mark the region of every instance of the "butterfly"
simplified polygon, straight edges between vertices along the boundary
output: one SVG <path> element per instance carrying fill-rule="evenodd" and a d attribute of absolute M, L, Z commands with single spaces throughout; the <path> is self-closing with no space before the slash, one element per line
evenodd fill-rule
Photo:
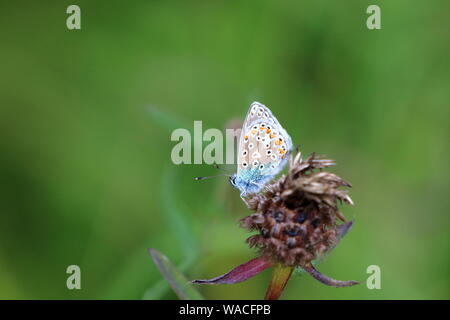
<path fill-rule="evenodd" d="M 288 157 L 292 150 L 292 140 L 286 131 L 267 107 L 258 102 L 253 102 L 248 111 L 242 129 L 238 145 L 237 164 L 237 172 L 230 177 L 230 183 L 241 192 L 241 199 L 249 194 L 257 193 L 263 189 L 264 185 L 275 177 L 283 168 L 287 164 Z"/>

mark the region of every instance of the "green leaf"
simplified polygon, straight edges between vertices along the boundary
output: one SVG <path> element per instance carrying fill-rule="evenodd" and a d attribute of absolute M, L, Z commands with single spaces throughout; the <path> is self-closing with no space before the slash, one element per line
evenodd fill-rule
<path fill-rule="evenodd" d="M 172 168 L 166 168 L 163 173 L 161 196 L 166 224 L 168 226 L 172 229 L 171 231 L 177 243 L 177 247 L 181 249 L 179 251 L 183 256 L 181 265 L 178 264 L 179 269 L 183 272 L 189 269 L 195 262 L 199 255 L 198 242 L 194 234 L 191 226 L 188 222 L 186 214 L 178 208 L 175 201 L 177 193 L 174 186 L 177 185 L 175 170 Z M 143 299 L 147 300 L 160 299 L 168 289 L 167 283 L 163 278 L 144 292 Z"/>
<path fill-rule="evenodd" d="M 151 287 L 146 290 L 142 298 L 144 300 L 156 300 L 161 299 L 164 294 L 169 290 L 169 285 L 166 279 L 162 278 Z M 195 262 L 197 257 L 195 257 L 194 256 L 190 259 L 186 259 L 179 265 L 177 267 L 180 272 L 183 273 L 190 269 L 190 268 Z"/>
<path fill-rule="evenodd" d="M 180 251 L 185 255 L 184 259 L 192 259 L 193 256 L 197 256 L 198 252 L 198 242 L 194 236 L 193 229 L 186 219 L 187 215 L 178 208 L 176 198 L 177 193 L 174 187 L 177 185 L 177 181 L 174 169 L 166 169 L 163 174 L 162 189 L 162 197 L 165 215 L 164 216 L 167 220 L 167 225 L 172 228 L 172 233 L 176 239 L 181 249 Z"/>
<path fill-rule="evenodd" d="M 202 296 L 192 285 L 187 279 L 170 261 L 166 256 L 154 249 L 149 249 L 149 252 L 154 262 L 159 270 L 163 276 L 167 281 L 178 297 L 182 300 L 203 300 Z"/>

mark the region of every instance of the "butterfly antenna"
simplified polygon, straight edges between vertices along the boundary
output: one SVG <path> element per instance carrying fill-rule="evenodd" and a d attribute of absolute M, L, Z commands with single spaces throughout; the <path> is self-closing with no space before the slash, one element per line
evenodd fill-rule
<path fill-rule="evenodd" d="M 219 166 L 218 164 L 214 164 L 214 166 L 215 168 L 224 172 L 228 174 L 229 176 L 230 174 L 230 172 L 220 167 Z"/>
<path fill-rule="evenodd" d="M 209 176 L 199 177 L 195 177 L 194 180 L 196 180 L 196 181 L 209 179 L 221 176 L 231 176 L 228 174 L 218 174 L 220 175 Z"/>

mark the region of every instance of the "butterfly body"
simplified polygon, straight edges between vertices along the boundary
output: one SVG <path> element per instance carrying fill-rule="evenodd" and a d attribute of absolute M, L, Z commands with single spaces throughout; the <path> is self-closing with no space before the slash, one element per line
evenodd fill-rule
<path fill-rule="evenodd" d="M 247 194 L 256 193 L 261 190 L 263 185 L 271 179 L 271 175 L 264 175 L 260 173 L 258 168 L 253 168 L 249 169 L 246 169 L 238 175 L 238 174 L 233 175 L 231 179 L 232 179 L 232 184 L 241 191 L 241 195 L 244 196 Z"/>
<path fill-rule="evenodd" d="M 290 137 L 269 109 L 265 106 L 257 102 L 253 102 L 250 107 L 243 125 L 238 148 L 238 166 L 237 173 L 230 178 L 231 184 L 241 191 L 241 197 L 258 192 L 283 169 L 287 162 L 289 154 L 292 150 L 292 142 Z"/>

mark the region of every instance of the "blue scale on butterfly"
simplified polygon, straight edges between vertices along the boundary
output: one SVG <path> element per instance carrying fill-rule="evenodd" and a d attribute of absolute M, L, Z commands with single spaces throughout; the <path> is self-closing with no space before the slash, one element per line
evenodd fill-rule
<path fill-rule="evenodd" d="M 239 141 L 237 159 L 238 159 L 237 172 L 230 177 L 230 181 L 233 186 L 240 190 L 242 198 L 250 194 L 258 193 L 264 186 L 267 183 L 275 177 L 284 167 L 292 150 L 292 142 L 291 138 L 272 113 L 270 109 L 258 102 L 253 102 L 250 106 L 244 122 Z"/>

